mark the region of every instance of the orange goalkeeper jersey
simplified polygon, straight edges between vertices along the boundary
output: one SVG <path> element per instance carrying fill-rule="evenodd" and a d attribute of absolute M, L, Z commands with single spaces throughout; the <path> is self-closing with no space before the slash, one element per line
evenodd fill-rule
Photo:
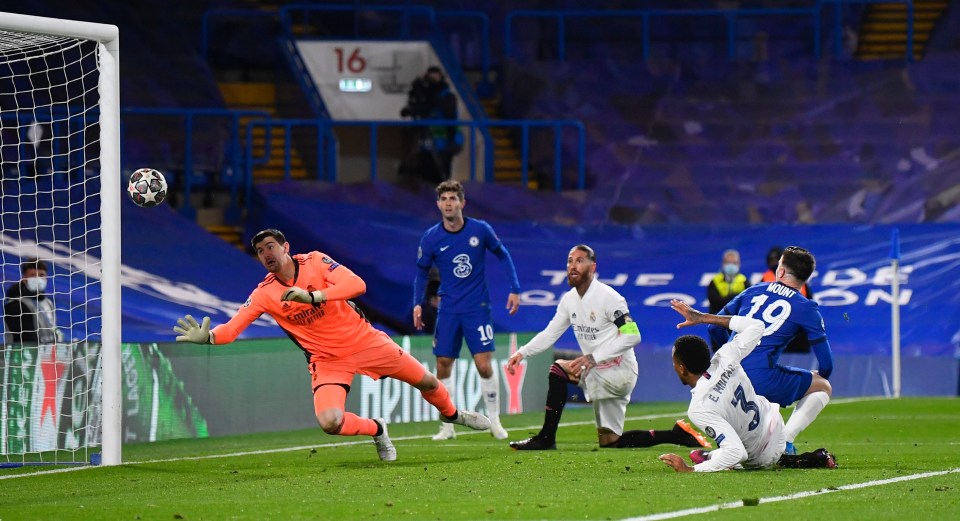
<path fill-rule="evenodd" d="M 233 318 L 213 329 L 215 344 L 231 343 L 247 327 L 264 313 L 271 315 L 298 347 L 302 349 L 310 362 L 345 356 L 391 339 L 385 333 L 372 327 L 346 300 L 364 294 L 366 287 L 364 281 L 350 270 L 334 261 L 323 253 L 315 251 L 311 253 L 292 255 L 296 270 L 292 284 L 308 291 L 323 290 L 327 299 L 323 304 L 314 305 L 281 300 L 281 295 L 292 286 L 279 280 L 275 274 L 269 273 L 252 293 Z"/>

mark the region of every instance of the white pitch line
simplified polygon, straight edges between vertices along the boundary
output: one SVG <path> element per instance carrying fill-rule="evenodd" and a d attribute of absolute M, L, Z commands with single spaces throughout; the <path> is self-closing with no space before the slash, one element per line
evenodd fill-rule
<path fill-rule="evenodd" d="M 804 491 L 786 495 L 762 498 L 758 500 L 760 504 L 806 498 L 835 492 L 880 486 L 894 483 L 944 475 L 960 472 L 960 467 L 948 470 L 921 473 L 880 480 L 871 481 L 809 491 Z M 644 516 L 627 518 L 620 521 L 652 521 L 678 518 L 693 515 L 743 507 L 746 505 L 742 501 L 732 502 L 648 515 Z"/>
<path fill-rule="evenodd" d="M 370 444 L 371 440 L 365 438 L 361 440 L 312 444 L 312 445 L 299 446 L 209 455 L 138 461 L 123 462 L 123 465 L 134 465 L 227 458 L 300 451 L 332 447 L 337 447 Z M 90 465 L 9 475 L 0 475 L 0 480 L 21 478 L 60 472 L 69 472 L 102 468 L 106 467 Z M 647 420 L 683 416 L 685 412 L 678 413 L 667 413 L 627 417 L 626 420 Z M 431 438 L 432 434 L 398 437 L 391 437 L 391 441 L 421 440 Z M 564 422 L 559 425 L 562 427 L 589 425 L 594 425 L 595 421 L 581 421 L 579 422 Z M 540 428 L 540 425 L 520 427 L 511 427 L 508 431 L 520 431 Z M 458 436 L 489 434 L 485 431 L 470 431 L 468 432 L 458 432 Z"/>
<path fill-rule="evenodd" d="M 359 441 L 320 443 L 311 445 L 222 454 L 128 462 L 124 462 L 125 465 L 150 464 L 171 462 L 226 458 L 309 450 L 319 448 L 357 445 L 371 443 L 366 439 Z M 94 469 L 103 467 L 90 465 L 92 466 L 83 466 L 8 475 L 0 475 L 0 480 L 21 478 L 54 473 L 69 472 Z M 666 418 L 677 418 L 685 416 L 686 411 L 681 412 L 634 416 L 626 417 L 626 421 L 647 420 Z M 888 399 L 883 397 L 855 397 L 842 399 L 832 400 L 832 403 L 849 403 Z M 578 422 L 564 422 L 560 424 L 561 427 L 593 425 L 595 421 L 582 421 Z M 433 435 L 420 435 L 394 438 L 390 438 L 395 441 L 426 439 Z M 507 430 L 515 431 L 532 430 L 540 429 L 541 424 L 523 427 L 513 427 Z M 470 435 L 485 434 L 484 431 L 458 433 L 458 435 Z"/>

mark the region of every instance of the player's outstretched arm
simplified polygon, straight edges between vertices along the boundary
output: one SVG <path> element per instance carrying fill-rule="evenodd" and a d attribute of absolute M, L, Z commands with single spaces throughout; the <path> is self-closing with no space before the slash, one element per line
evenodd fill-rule
<path fill-rule="evenodd" d="M 213 344 L 214 340 L 210 328 L 210 317 L 203 317 L 202 323 L 198 323 L 191 315 L 187 315 L 177 320 L 177 325 L 172 329 L 180 335 L 176 337 L 176 342 L 191 342 L 197 344 Z"/>
<path fill-rule="evenodd" d="M 690 307 L 686 302 L 676 299 L 671 300 L 671 307 L 684 317 L 685 321 L 677 325 L 678 329 L 685 327 L 701 324 L 710 324 L 715 325 L 729 329 L 730 321 L 730 316 L 721 316 L 703 313 Z"/>

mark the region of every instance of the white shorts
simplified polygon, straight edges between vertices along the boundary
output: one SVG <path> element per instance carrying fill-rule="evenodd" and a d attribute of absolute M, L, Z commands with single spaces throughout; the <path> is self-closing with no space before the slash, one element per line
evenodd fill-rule
<path fill-rule="evenodd" d="M 638 369 L 635 361 L 631 359 L 625 359 L 621 356 L 614 359 L 604 361 L 593 368 L 581 379 L 579 386 L 584 389 L 585 398 L 593 404 L 597 428 L 608 429 L 618 435 L 622 435 L 626 408 L 630 401 L 630 396 L 636 384 L 638 376 Z"/>
<path fill-rule="evenodd" d="M 746 460 L 742 464 L 744 468 L 751 469 L 760 469 L 772 467 L 778 462 L 785 450 L 786 444 L 786 438 L 783 420 L 781 414 L 772 414 L 772 421 L 766 426 L 767 430 L 764 437 L 766 442 L 757 455 Z"/>

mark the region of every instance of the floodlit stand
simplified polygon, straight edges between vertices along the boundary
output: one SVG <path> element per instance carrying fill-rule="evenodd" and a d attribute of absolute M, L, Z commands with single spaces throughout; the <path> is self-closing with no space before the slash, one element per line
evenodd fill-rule
<path fill-rule="evenodd" d="M 101 465 L 117 465 L 121 463 L 121 408 L 122 404 L 121 371 L 121 307 L 120 279 L 121 257 L 120 209 L 119 84 L 119 32 L 117 26 L 23 15 L 0 12 L 0 30 L 7 32 L 0 41 L 0 51 L 15 50 L 20 42 L 15 38 L 8 37 L 10 33 L 69 38 L 97 42 L 99 112 L 100 236 L 100 271 L 102 326 L 99 334 L 101 339 L 102 411 L 102 442 Z M 28 38 L 27 46 L 37 45 Z"/>

